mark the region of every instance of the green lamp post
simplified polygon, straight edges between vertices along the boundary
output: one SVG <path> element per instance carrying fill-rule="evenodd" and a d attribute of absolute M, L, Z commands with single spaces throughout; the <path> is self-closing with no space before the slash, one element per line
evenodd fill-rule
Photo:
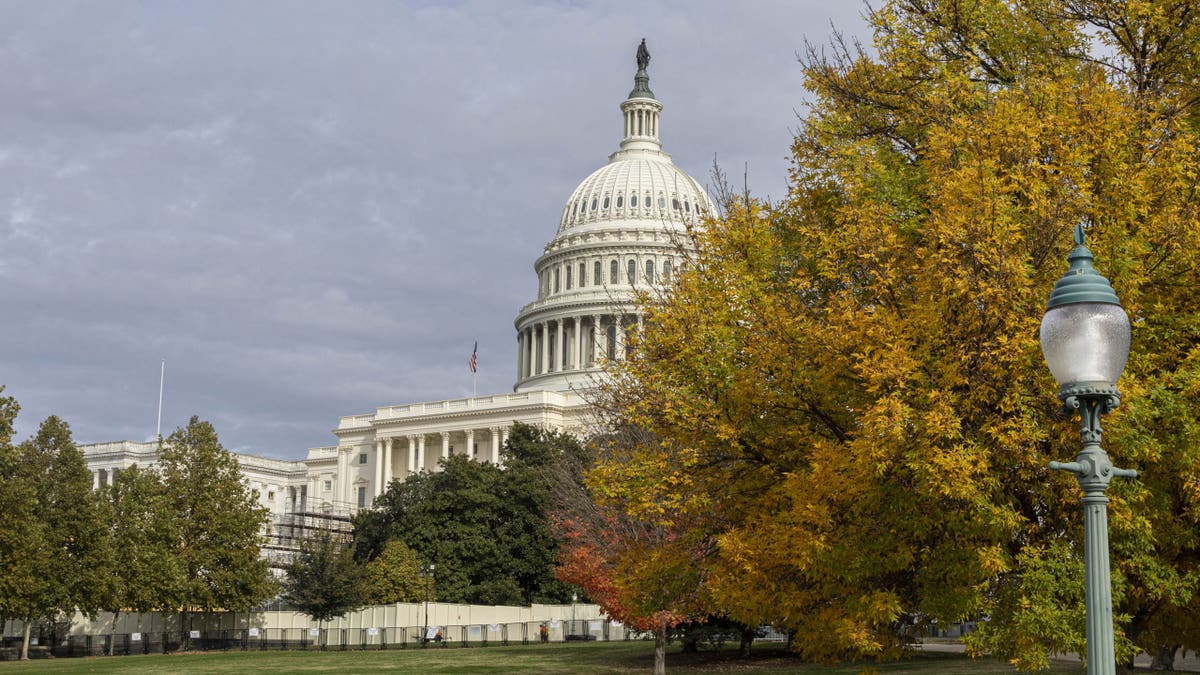
<path fill-rule="evenodd" d="M 1082 499 L 1085 531 L 1086 631 L 1087 674 L 1092 675 L 1115 675 L 1115 667 L 1106 490 L 1113 476 L 1135 478 L 1137 471 L 1115 468 L 1101 445 L 1102 432 L 1099 418 L 1118 407 L 1120 396 L 1116 384 L 1128 359 L 1131 337 L 1129 320 L 1109 282 L 1092 267 L 1093 255 L 1086 246 L 1083 225 L 1075 227 L 1075 247 L 1068 256 L 1069 270 L 1055 285 L 1041 324 L 1040 341 L 1045 360 L 1060 387 L 1059 395 L 1065 413 L 1081 412 L 1083 448 L 1072 463 L 1050 462 L 1050 468 L 1068 471 L 1074 474 L 1084 494 Z"/>

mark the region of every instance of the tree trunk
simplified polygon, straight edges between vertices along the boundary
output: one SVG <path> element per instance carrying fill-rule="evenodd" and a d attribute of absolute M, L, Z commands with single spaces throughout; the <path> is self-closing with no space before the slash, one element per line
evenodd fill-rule
<path fill-rule="evenodd" d="M 113 612 L 110 631 L 108 650 L 108 656 L 114 656 L 116 630 L 119 614 L 119 610 Z"/>
<path fill-rule="evenodd" d="M 1154 657 L 1151 665 L 1151 669 L 1157 671 L 1174 671 L 1174 662 L 1177 652 L 1180 647 L 1179 645 L 1164 645 L 1159 648 L 1157 653 Z"/>
<path fill-rule="evenodd" d="M 754 629 L 748 627 L 741 630 L 741 639 L 739 649 L 739 656 L 742 658 L 750 658 L 752 645 L 754 638 Z"/>
<path fill-rule="evenodd" d="M 29 648 L 31 624 L 32 623 L 30 619 L 25 619 L 23 629 L 23 638 L 20 655 L 20 660 L 24 661 L 29 659 Z"/>
<path fill-rule="evenodd" d="M 664 621 L 658 628 L 655 635 L 655 650 L 654 675 L 666 675 L 665 658 L 665 654 L 667 627 Z"/>

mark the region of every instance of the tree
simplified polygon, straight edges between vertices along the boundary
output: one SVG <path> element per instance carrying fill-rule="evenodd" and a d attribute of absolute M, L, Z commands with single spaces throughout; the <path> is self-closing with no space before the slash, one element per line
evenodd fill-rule
<path fill-rule="evenodd" d="M 10 539 L 12 568 L 4 573 L 12 584 L 4 591 L 6 612 L 21 619 L 25 625 L 20 658 L 27 659 L 31 625 L 37 621 L 79 611 L 93 615 L 99 608 L 110 587 L 111 553 L 99 497 L 91 490 L 92 479 L 82 455 L 74 445 L 68 424 L 52 415 L 41 424 L 36 435 L 16 448 L 15 466 L 11 465 L 14 453 L 8 452 L 10 468 L 5 477 L 7 498 L 22 519 Z"/>
<path fill-rule="evenodd" d="M 1200 581 L 1200 435 L 1194 412 L 1200 402 L 1200 297 L 1194 285 L 1200 266 L 1199 16 L 1191 2 L 1072 0 L 893 0 L 868 13 L 875 35 L 872 52 L 836 39 L 828 50 L 809 48 L 803 63 L 813 104 L 794 142 L 790 193 L 777 206 L 725 195 L 725 214 L 698 234 L 698 254 L 669 297 L 646 301 L 646 328 L 606 397 L 625 425 L 644 429 L 656 439 L 600 471 L 625 472 L 623 512 L 662 503 L 689 556 L 701 562 L 703 584 L 721 611 L 746 624 L 772 623 L 796 631 L 795 647 L 808 658 L 827 661 L 899 654 L 908 636 L 931 625 L 991 615 L 971 644 L 1028 668 L 1045 667 L 1048 651 L 1079 651 L 1083 639 L 1080 588 L 1070 584 L 1042 594 L 1051 575 L 1082 576 L 1077 486 L 1045 465 L 1078 451 L 1078 428 L 1056 417 L 1055 388 L 1040 357 L 1036 331 L 1050 287 L 1063 272 L 1074 224 L 1088 224 L 1088 242 L 1134 320 L 1133 354 L 1122 382 L 1123 407 L 1107 420 L 1106 447 L 1118 465 L 1137 467 L 1143 476 L 1109 489 L 1120 653 L 1200 644 L 1197 586 Z"/>
<path fill-rule="evenodd" d="M 7 617 L 16 617 L 25 614 L 24 591 L 37 583 L 37 565 L 40 541 L 39 536 L 41 529 L 34 516 L 36 509 L 36 494 L 31 483 L 18 474 L 20 458 L 17 448 L 12 445 L 13 425 L 20 407 L 13 397 L 0 396 L 0 626 Z M 27 656 L 27 647 L 22 650 Z"/>
<path fill-rule="evenodd" d="M 108 499 L 113 547 L 113 590 L 106 603 L 106 608 L 113 613 L 113 625 L 123 608 L 140 613 L 170 610 L 182 606 L 186 585 L 185 571 L 176 546 L 180 539 L 179 522 L 171 508 L 171 500 L 158 473 L 152 470 L 143 470 L 135 465 L 117 473 L 106 493 Z"/>
<path fill-rule="evenodd" d="M 710 546 L 689 538 L 704 528 L 688 526 L 698 513 L 679 508 L 680 500 L 662 500 L 663 493 L 645 490 L 646 479 L 673 482 L 685 476 L 681 473 L 670 474 L 669 449 L 640 428 L 626 427 L 592 441 L 595 456 L 575 452 L 558 463 L 553 484 L 557 525 L 566 541 L 561 548 L 557 576 L 565 582 L 580 586 L 610 617 L 655 635 L 655 675 L 666 673 L 665 649 L 669 631 L 684 622 L 702 622 L 714 609 L 703 579 L 702 550 Z"/>
<path fill-rule="evenodd" d="M 259 547 L 269 521 L 267 510 L 259 506 L 249 487 L 245 485 L 236 459 L 222 447 L 212 425 L 193 416 L 186 428 L 177 429 L 163 444 L 159 453 L 159 468 L 175 522 L 173 528 L 177 536 L 173 550 L 186 576 L 181 608 L 185 613 L 193 609 L 244 611 L 273 594 L 275 587 L 265 560 L 259 557 Z"/>
<path fill-rule="evenodd" d="M 341 535 L 322 529 L 304 540 L 294 558 L 286 567 L 286 578 L 283 588 L 283 598 L 296 608 L 318 621 L 319 625 L 334 618 L 342 616 L 364 604 L 363 570 L 355 561 L 348 541 Z"/>
<path fill-rule="evenodd" d="M 416 602 L 424 599 L 426 588 L 421 573 L 420 559 L 416 552 L 399 540 L 394 539 L 387 542 L 381 553 L 365 565 L 364 593 L 366 604 L 387 604 L 405 602 Z"/>
<path fill-rule="evenodd" d="M 388 541 L 399 540 L 415 551 L 422 561 L 437 565 L 437 595 L 445 601 L 487 604 L 527 604 L 537 601 L 566 601 L 571 591 L 553 577 L 558 541 L 548 527 L 549 487 L 546 465 L 578 442 L 569 436 L 545 432 L 520 424 L 514 426 L 504 450 L 504 468 L 456 454 L 443 461 L 439 472 L 413 475 L 401 483 L 394 482 L 371 511 L 362 512 L 355 518 L 355 546 L 359 562 L 369 563 L 379 557 Z"/>

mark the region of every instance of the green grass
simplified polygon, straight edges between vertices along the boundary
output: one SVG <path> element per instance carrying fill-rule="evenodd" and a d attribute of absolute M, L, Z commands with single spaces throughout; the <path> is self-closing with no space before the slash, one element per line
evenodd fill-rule
<path fill-rule="evenodd" d="M 240 652 L 52 659 L 0 663 L 0 675 L 23 673 L 55 674 L 62 673 L 129 674 L 150 673 L 212 674 L 241 673 L 269 674 L 336 673 L 342 675 L 379 672 L 423 674 L 449 673 L 645 673 L 653 668 L 653 645 L 648 642 L 582 643 L 460 649 L 438 648 L 359 652 Z M 1014 672 L 1011 667 L 992 659 L 972 660 L 959 654 L 920 654 L 908 660 L 881 664 L 869 663 L 827 667 L 802 664 L 777 645 L 762 645 L 750 661 L 740 660 L 733 651 L 684 654 L 669 649 L 667 664 L 668 673 L 745 673 L 851 675 L 865 672 L 894 675 L 916 673 L 942 675 L 982 675 Z M 1080 673 L 1080 668 L 1061 665 L 1049 673 Z"/>

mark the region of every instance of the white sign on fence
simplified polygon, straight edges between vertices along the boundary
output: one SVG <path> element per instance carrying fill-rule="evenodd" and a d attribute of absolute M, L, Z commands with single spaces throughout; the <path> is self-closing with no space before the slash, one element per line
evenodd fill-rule
<path fill-rule="evenodd" d="M 199 639 L 201 636 L 201 631 L 197 630 L 191 630 L 189 633 L 189 637 L 192 639 Z"/>
<path fill-rule="evenodd" d="M 468 639 L 477 639 L 481 638 L 481 626 L 468 626 Z"/>
<path fill-rule="evenodd" d="M 39 644 L 38 639 L 37 637 L 31 637 L 30 640 L 30 645 L 32 646 L 36 646 Z"/>
<path fill-rule="evenodd" d="M 130 633 L 130 642 L 140 642 L 142 639 L 142 633 Z"/>
<path fill-rule="evenodd" d="M 253 627 L 248 629 L 248 637 L 259 637 L 259 629 Z"/>
<path fill-rule="evenodd" d="M 440 627 L 431 625 L 426 627 L 426 636 L 425 636 L 427 640 L 435 640 L 440 632 Z"/>
<path fill-rule="evenodd" d="M 499 630 L 499 624 L 491 623 L 493 624 L 488 624 L 488 627 L 489 631 L 494 632 L 498 632 Z"/>
<path fill-rule="evenodd" d="M 308 632 L 309 636 L 312 637 L 318 637 L 320 632 L 319 628 L 310 628 Z"/>
<path fill-rule="evenodd" d="M 549 626 L 551 629 L 555 629 L 559 627 L 560 625 L 560 621 L 556 619 L 549 621 Z"/>
<path fill-rule="evenodd" d="M 589 622 L 589 631 L 602 631 L 602 621 L 598 620 L 593 620 Z"/>
<path fill-rule="evenodd" d="M 371 627 L 367 629 L 367 632 L 369 636 L 377 636 L 379 633 L 379 629 L 375 627 Z"/>

